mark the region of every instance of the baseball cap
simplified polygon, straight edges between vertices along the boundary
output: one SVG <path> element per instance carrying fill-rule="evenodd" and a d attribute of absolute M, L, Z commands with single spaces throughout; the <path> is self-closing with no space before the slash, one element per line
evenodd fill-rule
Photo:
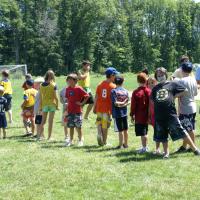
<path fill-rule="evenodd" d="M 113 67 L 108 67 L 105 72 L 106 75 L 115 75 L 120 73 Z"/>
<path fill-rule="evenodd" d="M 3 86 L 0 86 L 0 91 L 4 92 L 4 90 L 5 90 Z"/>
<path fill-rule="evenodd" d="M 181 64 L 181 69 L 185 72 L 191 72 L 193 68 L 193 66 L 191 62 L 185 62 Z"/>
<path fill-rule="evenodd" d="M 27 80 L 26 83 L 28 86 L 33 86 L 34 82 L 34 80 L 30 79 L 31 80 Z"/>

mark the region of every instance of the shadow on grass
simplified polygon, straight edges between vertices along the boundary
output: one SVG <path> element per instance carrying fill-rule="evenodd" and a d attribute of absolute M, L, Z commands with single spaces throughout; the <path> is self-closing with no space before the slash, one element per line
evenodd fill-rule
<path fill-rule="evenodd" d="M 119 162 L 123 163 L 130 162 L 143 162 L 155 160 L 164 160 L 163 158 L 163 156 L 161 155 L 155 155 L 151 152 L 149 152 L 142 154 L 138 154 L 136 150 L 133 150 L 129 151 L 122 151 L 115 154 L 113 155 L 119 158 Z M 177 156 L 177 154 L 170 154 L 170 156 L 169 160 L 176 158 Z M 164 159 L 167 160 L 169 159 Z M 111 156 L 113 156 L 112 154 Z"/>
<path fill-rule="evenodd" d="M 49 143 L 45 143 L 47 144 L 44 144 L 40 147 L 43 149 L 53 149 L 64 148 L 68 148 L 63 144 L 59 144 L 53 145 Z"/>

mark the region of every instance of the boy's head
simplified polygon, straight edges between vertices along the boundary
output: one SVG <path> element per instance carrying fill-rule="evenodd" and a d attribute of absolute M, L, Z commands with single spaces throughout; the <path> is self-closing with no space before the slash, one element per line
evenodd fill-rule
<path fill-rule="evenodd" d="M 34 80 L 30 79 L 28 80 L 26 80 L 26 84 L 27 88 L 32 88 L 34 84 Z"/>
<path fill-rule="evenodd" d="M 191 62 L 185 62 L 181 64 L 181 68 L 183 73 L 188 74 L 190 74 L 192 72 L 193 66 Z"/>
<path fill-rule="evenodd" d="M 25 79 L 28 80 L 32 79 L 32 75 L 28 73 L 28 74 L 25 75 Z"/>
<path fill-rule="evenodd" d="M 180 59 L 180 64 L 184 63 L 185 62 L 189 62 L 189 57 L 185 55 L 182 55 Z"/>
<path fill-rule="evenodd" d="M 149 74 L 148 68 L 145 68 L 141 71 L 144 73 L 148 76 Z"/>
<path fill-rule="evenodd" d="M 3 96 L 3 94 L 5 90 L 3 86 L 0 86 L 0 96 Z"/>
<path fill-rule="evenodd" d="M 119 86 L 123 85 L 124 79 L 124 77 L 119 75 L 118 74 L 115 78 L 115 79 L 114 83 L 118 86 Z"/>
<path fill-rule="evenodd" d="M 168 76 L 167 71 L 164 67 L 159 67 L 161 68 L 157 68 L 155 72 L 155 79 L 159 82 L 165 82 L 167 80 Z"/>
<path fill-rule="evenodd" d="M 83 60 L 82 63 L 83 70 L 88 71 L 90 70 L 91 63 L 87 60 Z"/>
<path fill-rule="evenodd" d="M 110 79 L 111 82 L 114 82 L 115 80 L 116 75 L 120 73 L 115 69 L 116 68 L 110 67 L 108 68 L 107 68 L 105 72 L 107 80 L 108 79 Z"/>
<path fill-rule="evenodd" d="M 149 77 L 147 83 L 148 87 L 151 89 L 157 84 L 157 80 L 155 78 L 151 77 Z"/>
<path fill-rule="evenodd" d="M 77 83 L 78 82 L 78 78 L 77 74 L 73 73 L 68 75 L 66 80 L 68 85 L 69 86 L 74 87 Z"/>
<path fill-rule="evenodd" d="M 9 70 L 3 70 L 2 73 L 2 77 L 4 78 L 8 78 L 9 76 Z"/>
<path fill-rule="evenodd" d="M 41 83 L 45 82 L 44 81 L 44 78 L 43 77 L 39 77 L 35 79 L 34 82 L 34 88 L 37 90 L 39 90 Z"/>
<path fill-rule="evenodd" d="M 145 85 L 147 82 L 147 75 L 144 73 L 142 72 L 138 74 L 137 77 L 137 82 L 141 85 Z"/>

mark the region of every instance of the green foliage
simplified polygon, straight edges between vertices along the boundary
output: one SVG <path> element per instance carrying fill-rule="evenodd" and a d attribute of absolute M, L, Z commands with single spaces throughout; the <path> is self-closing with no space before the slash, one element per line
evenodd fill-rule
<path fill-rule="evenodd" d="M 107 1 L 103 0 L 43 0 L 38 1 L 34 0 L 1 0 L 0 15 L 0 64 L 23 63 L 27 64 L 30 72 L 34 74 L 43 73 L 50 67 L 54 69 L 57 74 L 64 74 L 78 69 L 82 60 L 87 59 L 93 61 L 93 71 L 100 71 L 102 67 L 113 66 L 124 72 L 129 71 L 138 71 L 145 67 L 152 71 L 158 66 L 163 66 L 170 70 L 174 70 L 177 66 L 177 62 L 182 54 L 188 54 L 193 62 L 199 62 L 200 53 L 200 4 L 190 0 L 111 0 Z"/>

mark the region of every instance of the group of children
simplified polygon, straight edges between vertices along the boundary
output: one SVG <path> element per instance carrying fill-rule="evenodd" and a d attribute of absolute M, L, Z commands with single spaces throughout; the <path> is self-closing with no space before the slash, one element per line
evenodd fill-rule
<path fill-rule="evenodd" d="M 108 145 L 107 140 L 108 130 L 111 124 L 111 115 L 114 122 L 114 130 L 119 134 L 119 149 L 128 148 L 128 106 L 130 103 L 130 114 L 131 120 L 135 125 L 135 135 L 141 137 L 142 148 L 138 149 L 138 153 L 144 153 L 149 151 L 148 146 L 148 125 L 151 124 L 154 129 L 154 139 L 156 146 L 155 154 L 161 154 L 160 147 L 160 143 L 162 143 L 164 152 L 162 157 L 169 158 L 168 137 L 169 133 L 173 141 L 183 138 L 183 144 L 176 152 L 194 151 L 195 155 L 200 155 L 200 152 L 195 145 L 195 136 L 194 134 L 195 126 L 196 104 L 194 98 L 197 94 L 197 84 L 195 79 L 190 75 L 192 71 L 192 64 L 187 60 L 181 63 L 181 70 L 182 78 L 177 80 L 167 81 L 168 76 L 166 68 L 156 68 L 155 77 L 149 77 L 146 69 L 137 75 L 138 88 L 133 91 L 131 98 L 129 97 L 129 93 L 123 86 L 124 78 L 115 68 L 110 67 L 105 70 L 106 79 L 97 86 L 95 98 L 93 98 L 90 87 L 90 61 L 83 61 L 81 70 L 77 73 L 69 74 L 66 79 L 67 85 L 60 91 L 60 101 L 63 106 L 62 113 L 62 122 L 64 127 L 66 146 L 72 146 L 74 138 L 74 129 L 78 134 L 78 146 L 83 146 L 84 142 L 82 130 L 82 125 L 83 119 L 82 115 L 83 105 L 88 104 L 84 117 L 87 121 L 91 109 L 96 114 L 97 136 L 98 145 Z M 55 112 L 58 108 L 58 101 L 57 87 L 55 81 L 55 76 L 53 70 L 48 70 L 45 75 L 44 80 L 41 76 L 33 80 L 30 74 L 26 74 L 26 80 L 23 85 L 24 93 L 24 100 L 21 106 L 24 126 L 26 130 L 26 136 L 33 136 L 40 140 L 44 140 L 44 127 L 48 117 L 48 140 L 52 140 L 52 131 Z M 5 115 L 5 111 L 9 111 L 9 116 L 10 122 L 12 122 L 11 109 L 12 88 L 9 79 L 9 75 L 8 71 L 2 71 L 3 77 L 0 88 L 0 126 L 3 130 L 3 137 L 6 138 L 6 129 L 7 124 Z M 175 98 L 178 98 L 178 114 L 175 105 Z M 35 136 L 35 124 L 37 127 Z M 186 148 L 189 144 L 189 149 Z"/>

